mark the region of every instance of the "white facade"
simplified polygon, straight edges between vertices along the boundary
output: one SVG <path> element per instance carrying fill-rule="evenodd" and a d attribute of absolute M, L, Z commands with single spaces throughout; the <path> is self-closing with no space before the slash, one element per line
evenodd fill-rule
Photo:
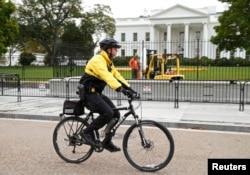
<path fill-rule="evenodd" d="M 9 52 L 7 52 L 4 56 L 6 59 L 6 61 L 1 64 L 0 65 L 1 66 L 7 66 L 11 65 L 12 66 L 16 66 L 20 65 L 19 62 L 19 58 L 21 53 L 22 52 L 18 51 L 16 52 L 12 55 L 11 56 L 11 61 L 10 59 Z M 39 53 L 34 53 L 35 57 L 36 55 L 36 60 L 31 63 L 31 65 L 43 66 L 44 64 L 44 60 L 45 54 Z"/>
<path fill-rule="evenodd" d="M 154 10 L 151 15 L 143 16 L 135 18 L 120 18 L 116 19 L 116 32 L 114 38 L 122 44 L 128 42 L 134 42 L 145 41 L 145 49 L 150 49 L 157 50 L 158 53 L 180 53 L 184 55 L 184 57 L 191 58 L 196 57 L 198 53 L 201 56 L 206 56 L 209 58 L 216 58 L 216 46 L 211 43 L 210 40 L 211 36 L 215 35 L 214 26 L 219 25 L 218 18 L 221 13 L 216 12 L 216 8 L 215 6 L 198 9 L 194 9 L 178 4 L 167 9 L 161 10 Z M 132 55 L 134 50 L 138 50 L 138 52 L 142 52 L 142 48 L 138 48 L 137 44 L 127 45 L 124 44 L 122 48 L 127 55 Z M 237 51 L 234 56 L 245 57 L 245 52 L 241 51 Z M 230 53 L 221 52 L 219 57 L 230 57 Z M 127 48 L 132 47 L 134 48 Z"/>

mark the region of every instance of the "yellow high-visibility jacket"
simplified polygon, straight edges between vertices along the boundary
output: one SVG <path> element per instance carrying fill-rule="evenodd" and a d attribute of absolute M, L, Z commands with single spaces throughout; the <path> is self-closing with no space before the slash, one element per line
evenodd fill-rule
<path fill-rule="evenodd" d="M 87 64 L 85 70 L 85 75 L 83 75 L 80 81 L 80 83 L 87 85 L 87 89 L 89 85 L 90 86 L 93 87 L 98 91 L 96 92 L 100 92 L 105 88 L 106 84 L 111 88 L 115 90 L 122 86 L 130 87 L 129 83 L 125 80 L 121 74 L 117 71 L 112 61 L 108 56 L 108 55 L 105 51 L 101 51 L 99 55 L 96 55 L 91 58 Z"/>

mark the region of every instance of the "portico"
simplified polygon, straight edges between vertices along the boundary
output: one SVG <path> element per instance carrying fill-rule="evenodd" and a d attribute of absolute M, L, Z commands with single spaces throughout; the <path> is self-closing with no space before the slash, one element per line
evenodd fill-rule
<path fill-rule="evenodd" d="M 221 14 L 221 12 L 217 12 L 215 6 L 196 9 L 194 9 L 178 4 L 167 9 L 160 9 L 152 11 L 151 15 L 145 15 L 134 18 L 120 18 L 116 19 L 116 32 L 114 38 L 120 42 L 124 43 L 127 42 L 134 42 L 133 46 L 126 46 L 122 47 L 122 52 L 126 55 L 133 55 L 133 52 L 141 52 L 138 42 L 145 41 L 145 49 L 157 50 L 158 53 L 177 53 L 182 55 L 187 58 L 193 58 L 205 56 L 209 58 L 223 57 L 230 58 L 230 56 L 239 57 L 245 57 L 247 53 L 243 50 L 237 49 L 236 52 L 227 52 L 225 51 L 217 52 L 217 46 L 210 42 L 210 38 L 215 35 L 214 27 L 219 25 L 218 18 Z"/>

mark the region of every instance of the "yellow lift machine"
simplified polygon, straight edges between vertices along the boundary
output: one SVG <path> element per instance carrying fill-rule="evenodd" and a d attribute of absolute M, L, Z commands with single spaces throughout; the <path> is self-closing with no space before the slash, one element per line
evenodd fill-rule
<path fill-rule="evenodd" d="M 180 56 L 177 54 L 151 54 L 153 55 L 149 55 L 147 61 L 147 67 L 145 71 L 143 71 L 143 73 L 146 79 L 155 79 L 174 80 L 182 80 L 184 79 L 184 75 L 180 74 Z M 168 62 L 170 59 L 174 59 L 175 61 L 175 66 L 173 67 L 168 66 Z"/>

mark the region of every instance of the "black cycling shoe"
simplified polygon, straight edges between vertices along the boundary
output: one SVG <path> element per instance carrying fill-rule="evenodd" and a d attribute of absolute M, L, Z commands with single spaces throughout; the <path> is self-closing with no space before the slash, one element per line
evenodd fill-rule
<path fill-rule="evenodd" d="M 95 147 L 96 145 L 94 134 L 93 132 L 84 132 L 84 131 L 80 133 L 81 137 L 89 144 L 90 144 L 90 145 Z"/>
<path fill-rule="evenodd" d="M 111 142 L 107 142 L 103 144 L 103 147 L 108 150 L 108 151 L 113 152 L 121 151 L 121 149 L 115 145 L 110 141 Z"/>

